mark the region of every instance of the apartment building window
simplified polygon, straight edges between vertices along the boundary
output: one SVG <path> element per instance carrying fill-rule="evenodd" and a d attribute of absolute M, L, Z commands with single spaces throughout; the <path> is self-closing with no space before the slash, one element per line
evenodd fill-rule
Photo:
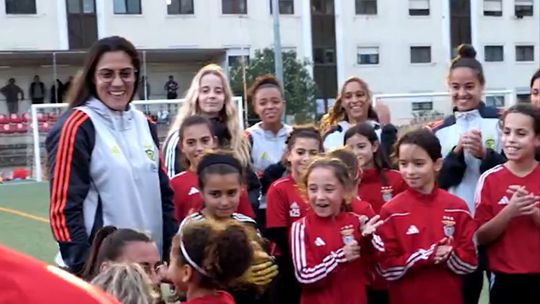
<path fill-rule="evenodd" d="M 141 1 L 142 0 L 114 0 L 113 4 L 114 14 L 142 14 Z"/>
<path fill-rule="evenodd" d="M 529 62 L 534 61 L 534 46 L 530 45 L 525 45 L 527 46 L 516 46 L 516 61 L 519 62 Z"/>
<path fill-rule="evenodd" d="M 429 111 L 433 110 L 433 102 L 431 101 L 423 101 L 421 102 L 412 102 L 412 111 Z"/>
<path fill-rule="evenodd" d="M 491 46 L 486 46 L 484 47 L 484 51 L 485 61 L 488 62 L 502 62 L 504 59 L 504 50 L 503 46 L 499 45 L 489 45 Z"/>
<path fill-rule="evenodd" d="M 6 14 L 35 14 L 37 13 L 36 8 L 36 1 L 34 0 L 6 0 L 5 2 L 6 10 Z"/>
<path fill-rule="evenodd" d="M 311 3 L 311 9 L 313 14 L 320 14 L 325 15 L 334 14 L 334 1 L 320 0 L 312 0 Z"/>
<path fill-rule="evenodd" d="M 321 64 L 335 64 L 336 62 L 335 53 L 335 49 L 333 48 L 315 48 L 314 51 L 314 63 Z"/>
<path fill-rule="evenodd" d="M 502 0 L 484 0 L 484 10 L 483 15 L 486 16 L 502 16 L 503 12 Z"/>
<path fill-rule="evenodd" d="M 505 96 L 503 95 L 493 95 L 489 96 L 486 96 L 485 101 L 486 99 L 486 105 L 492 107 L 497 107 L 497 108 L 506 106 L 505 105 Z"/>
<path fill-rule="evenodd" d="M 242 65 L 242 60 L 244 65 L 248 65 L 250 60 L 249 55 L 229 55 L 228 58 L 228 64 L 229 68 L 233 68 L 233 67 Z"/>
<path fill-rule="evenodd" d="M 429 0 L 409 0 L 409 15 L 412 16 L 426 16 L 430 14 L 430 5 Z"/>
<path fill-rule="evenodd" d="M 379 48 L 377 47 L 358 47 L 357 52 L 357 63 L 361 65 L 372 65 L 379 64 Z"/>
<path fill-rule="evenodd" d="M 533 16 L 533 0 L 515 0 L 515 16 L 519 18 L 526 16 Z"/>
<path fill-rule="evenodd" d="M 222 13 L 225 14 L 247 14 L 247 0 L 222 0 Z"/>
<path fill-rule="evenodd" d="M 288 15 L 293 15 L 294 13 L 294 0 L 279 0 L 279 14 Z M 273 12 L 273 0 L 269 0 L 270 6 L 270 14 L 274 13 Z"/>
<path fill-rule="evenodd" d="M 410 48 L 410 62 L 413 63 L 430 63 L 431 61 L 431 47 L 429 46 L 416 46 Z"/>
<path fill-rule="evenodd" d="M 194 14 L 194 5 L 193 0 L 172 0 L 167 2 L 168 3 L 167 8 L 167 13 L 170 15 L 185 15 Z"/>
<path fill-rule="evenodd" d="M 356 14 L 359 15 L 376 15 L 377 13 L 377 0 L 356 0 L 355 4 L 356 10 Z"/>

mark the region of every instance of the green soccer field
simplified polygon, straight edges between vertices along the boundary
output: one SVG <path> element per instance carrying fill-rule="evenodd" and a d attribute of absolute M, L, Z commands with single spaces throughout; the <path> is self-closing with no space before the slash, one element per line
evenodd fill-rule
<path fill-rule="evenodd" d="M 49 196 L 48 183 L 24 182 L 14 182 L 16 183 L 0 184 L 0 244 L 1 244 L 26 253 L 46 262 L 52 263 L 57 250 L 48 222 Z"/>
<path fill-rule="evenodd" d="M 49 263 L 53 263 L 57 250 L 48 222 L 49 194 L 48 183 L 20 182 L 21 183 L 0 184 L 0 244 L 2 244 L 28 254 Z M 487 280 L 484 284 L 484 289 L 479 304 L 487 304 Z"/>

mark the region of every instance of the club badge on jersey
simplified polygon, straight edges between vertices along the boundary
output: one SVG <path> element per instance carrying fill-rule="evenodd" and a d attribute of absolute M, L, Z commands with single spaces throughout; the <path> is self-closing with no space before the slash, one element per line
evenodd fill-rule
<path fill-rule="evenodd" d="M 384 201 L 387 202 L 392 199 L 393 195 L 392 196 L 393 190 L 392 186 L 383 186 L 382 188 L 381 186 L 381 190 L 382 196 Z"/>
<path fill-rule="evenodd" d="M 354 226 L 350 225 L 349 225 L 342 227 L 340 232 L 342 237 L 342 240 L 345 246 L 346 245 L 353 243 L 355 239 L 354 238 Z"/>
<path fill-rule="evenodd" d="M 289 215 L 291 217 L 300 217 L 300 208 L 297 202 L 293 202 L 290 206 Z"/>
<path fill-rule="evenodd" d="M 455 223 L 456 223 L 453 217 L 449 216 L 443 216 L 442 222 L 443 226 L 444 235 L 449 238 L 453 237 L 453 236 L 455 232 Z"/>

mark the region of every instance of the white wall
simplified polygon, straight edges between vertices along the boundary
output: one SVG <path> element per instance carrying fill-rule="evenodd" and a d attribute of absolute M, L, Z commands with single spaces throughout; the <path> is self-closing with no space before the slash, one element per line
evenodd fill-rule
<path fill-rule="evenodd" d="M 222 15 L 221 10 L 221 2 L 214 0 L 200 0 L 194 1 L 194 15 L 167 15 L 166 1 L 142 0 L 142 15 L 114 15 L 112 1 L 105 1 L 104 6 L 104 29 L 100 32 L 100 36 L 121 35 L 132 41 L 139 48 L 164 48 L 227 48 L 248 47 L 253 50 L 272 46 L 273 36 L 272 18 L 267 0 L 248 0 L 248 15 Z M 302 25 L 300 0 L 295 0 L 295 15 L 281 15 L 281 29 L 282 47 L 296 47 L 298 53 L 302 55 L 304 51 L 302 47 Z"/>
<path fill-rule="evenodd" d="M 6 15 L 5 1 L 0 1 L 0 51 L 9 50 L 47 50 L 64 49 L 68 47 L 62 32 L 66 30 L 65 27 L 59 29 L 59 24 L 58 13 L 60 9 L 65 10 L 64 1 L 44 0 L 40 1 L 36 1 L 36 8 L 37 14 L 33 15 Z"/>
<path fill-rule="evenodd" d="M 372 91 L 376 92 L 393 93 L 424 91 L 439 91 L 445 89 L 444 80 L 445 72 L 449 63 L 448 50 L 443 46 L 448 44 L 445 38 L 449 29 L 444 27 L 442 18 L 443 10 L 441 1 L 430 1 L 430 16 L 409 16 L 408 9 L 408 1 L 378 1 L 378 15 L 355 15 L 355 1 L 346 1 L 342 4 L 343 15 L 341 19 L 344 30 L 345 39 L 343 39 L 344 61 L 343 72 L 346 78 L 350 76 L 358 76 L 368 82 Z M 379 47 L 379 65 L 357 65 L 357 48 L 362 46 L 372 47 Z M 410 46 L 431 46 L 431 56 L 432 62 L 427 64 L 410 64 Z"/>

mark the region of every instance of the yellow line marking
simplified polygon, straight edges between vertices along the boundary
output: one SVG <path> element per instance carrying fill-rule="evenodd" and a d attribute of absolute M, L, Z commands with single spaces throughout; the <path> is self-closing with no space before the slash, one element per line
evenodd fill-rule
<path fill-rule="evenodd" d="M 26 218 L 36 221 L 49 224 L 50 223 L 48 219 L 40 216 L 38 216 L 24 212 L 8 208 L 0 207 L 0 212 L 3 212 L 20 216 Z"/>

